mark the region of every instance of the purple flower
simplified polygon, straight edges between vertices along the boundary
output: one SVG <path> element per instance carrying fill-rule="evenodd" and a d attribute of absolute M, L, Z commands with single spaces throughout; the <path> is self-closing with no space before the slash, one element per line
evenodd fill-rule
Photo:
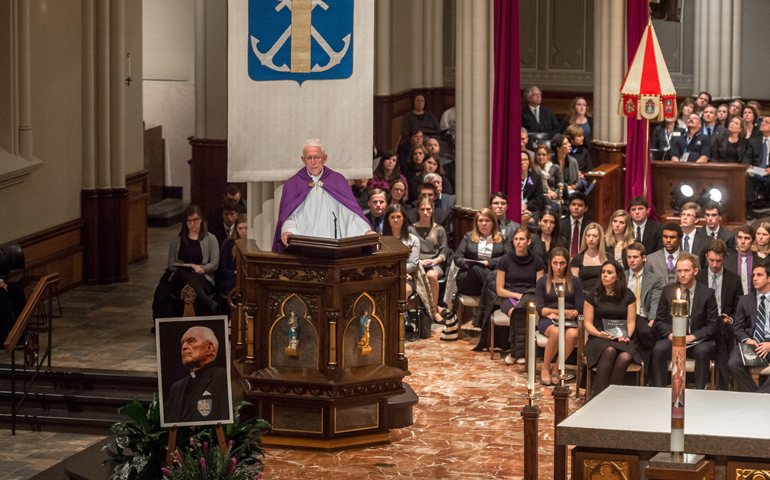
<path fill-rule="evenodd" d="M 208 446 L 208 442 L 204 442 L 203 444 L 204 454 L 208 453 L 207 452 Z"/>
<path fill-rule="evenodd" d="M 204 458 L 201 458 L 201 462 L 202 470 L 203 474 L 206 475 L 206 463 Z"/>
<path fill-rule="evenodd" d="M 177 461 L 180 465 L 182 464 L 182 460 L 180 455 L 177 449 L 176 451 L 175 449 L 174 454 Z"/>
<path fill-rule="evenodd" d="M 228 443 L 228 448 L 231 449 L 233 445 L 233 441 L 231 439 Z"/>
<path fill-rule="evenodd" d="M 167 468 L 163 467 L 162 469 L 161 467 L 161 471 L 165 474 L 171 474 L 171 471 Z"/>
<path fill-rule="evenodd" d="M 533 185 L 533 181 L 531 177 L 529 177 L 528 176 L 526 184 L 527 183 L 529 185 Z"/>
<path fill-rule="evenodd" d="M 231 476 L 235 468 L 236 464 L 236 460 L 237 459 L 233 458 L 231 460 L 231 465 L 229 470 L 228 477 Z"/>

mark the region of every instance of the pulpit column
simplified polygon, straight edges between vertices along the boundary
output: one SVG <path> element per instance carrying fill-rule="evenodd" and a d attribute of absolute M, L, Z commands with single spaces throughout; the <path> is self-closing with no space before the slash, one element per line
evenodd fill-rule
<path fill-rule="evenodd" d="M 625 118 L 618 113 L 618 107 L 620 96 L 620 88 L 627 68 L 625 54 L 626 49 L 625 2 L 620 2 L 616 0 L 597 0 L 595 7 L 594 48 L 594 98 L 593 103 L 594 125 L 594 139 L 601 144 L 625 144 Z"/>
<path fill-rule="evenodd" d="M 494 35 L 493 20 L 493 4 L 491 0 L 482 1 L 472 0 L 457 0 L 456 47 L 456 98 L 457 120 L 456 155 L 456 182 L 457 204 L 469 208 L 482 208 L 488 204 L 490 179 L 491 123 L 493 80 Z"/>

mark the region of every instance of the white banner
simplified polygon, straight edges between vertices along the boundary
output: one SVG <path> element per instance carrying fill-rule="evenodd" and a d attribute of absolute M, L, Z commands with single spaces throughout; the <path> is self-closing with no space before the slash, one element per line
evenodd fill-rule
<path fill-rule="evenodd" d="M 229 0 L 228 107 L 228 180 L 232 182 L 285 181 L 302 167 L 301 157 L 304 140 L 311 138 L 321 138 L 329 158 L 327 165 L 347 178 L 372 178 L 373 106 L 374 0 Z"/>

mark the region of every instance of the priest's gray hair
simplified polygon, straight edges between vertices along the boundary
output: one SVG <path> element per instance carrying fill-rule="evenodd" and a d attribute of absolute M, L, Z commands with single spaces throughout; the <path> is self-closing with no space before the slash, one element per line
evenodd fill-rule
<path fill-rule="evenodd" d="M 438 178 L 439 182 L 439 183 L 443 183 L 440 175 L 436 173 L 429 173 L 424 176 L 423 183 L 432 183 L 433 178 Z"/>
<path fill-rule="evenodd" d="M 216 358 L 218 353 L 218 349 L 219 345 L 217 337 L 211 329 L 207 327 L 196 326 L 189 329 L 188 328 L 188 332 L 195 331 L 199 332 L 203 340 L 212 344 L 214 348 L 213 356 Z"/>
<path fill-rule="evenodd" d="M 303 155 L 304 153 L 306 148 L 309 147 L 317 147 L 321 149 L 321 154 L 325 156 L 325 151 L 323 143 L 320 139 L 316 138 L 312 138 L 305 141 L 303 149 Z"/>

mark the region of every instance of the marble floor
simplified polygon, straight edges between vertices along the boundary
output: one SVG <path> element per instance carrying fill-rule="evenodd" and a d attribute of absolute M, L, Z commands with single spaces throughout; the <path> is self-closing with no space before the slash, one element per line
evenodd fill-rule
<path fill-rule="evenodd" d="M 391 477 L 483 479 L 490 478 L 523 478 L 523 424 L 521 416 L 526 379 L 522 365 L 507 367 L 501 359 L 490 360 L 488 353 L 470 352 L 477 340 L 473 331 L 457 342 L 439 341 L 439 329 L 435 329 L 432 337 L 409 344 L 406 349 L 412 375 L 405 379 L 421 399 L 414 410 L 414 426 L 390 432 L 391 445 L 329 454 L 325 453 L 269 449 L 266 460 L 265 479 L 323 478 L 334 479 L 387 478 Z M 69 367 L 150 371 L 156 371 L 154 335 L 150 335 L 152 294 L 166 264 L 168 242 L 178 232 L 179 226 L 149 230 L 149 259 L 130 267 L 130 282 L 105 286 L 81 286 L 61 296 L 64 318 L 54 321 L 53 366 L 60 368 Z M 22 432 L 12 438 L 9 430 L 0 430 L 0 479 L 24 479 L 85 448 L 104 437 L 43 432 Z M 539 432 L 540 478 L 552 478 L 553 426 L 553 402 L 548 388 L 542 388 L 545 397 L 538 403 L 542 410 Z M 583 405 L 571 398 L 571 409 Z M 9 360 L 0 356 L 0 362 Z"/>

